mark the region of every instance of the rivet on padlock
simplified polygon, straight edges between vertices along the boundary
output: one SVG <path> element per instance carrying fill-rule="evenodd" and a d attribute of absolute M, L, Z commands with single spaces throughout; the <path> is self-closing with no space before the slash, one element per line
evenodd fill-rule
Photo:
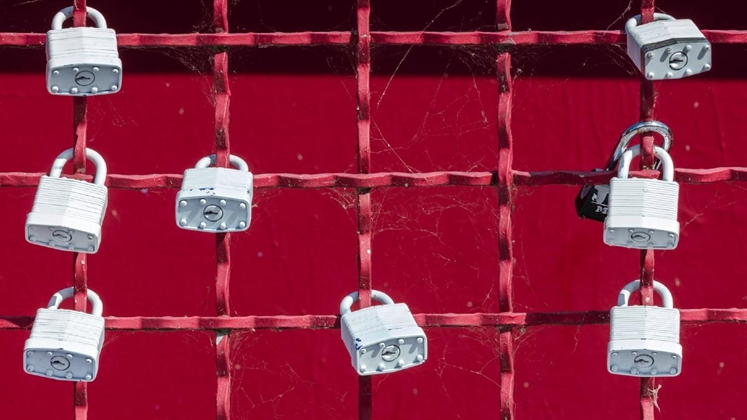
<path fill-rule="evenodd" d="M 641 25 L 641 15 L 637 15 L 626 22 L 625 29 L 627 36 L 627 53 L 636 66 L 648 80 L 678 79 L 709 71 L 711 67 L 711 45 L 703 34 L 690 19 L 676 19 L 672 16 L 660 13 L 655 13 L 653 22 Z"/>
<path fill-rule="evenodd" d="M 176 222 L 177 226 L 184 229 L 208 232 L 232 232 L 248 230 L 251 220 L 251 208 L 253 189 L 253 176 L 244 160 L 234 155 L 229 156 L 230 163 L 239 169 L 207 167 L 215 163 L 216 155 L 210 155 L 200 160 L 193 169 L 185 170 L 181 189 L 176 198 Z"/>
<path fill-rule="evenodd" d="M 28 214 L 25 227 L 26 240 L 33 244 L 53 248 L 59 250 L 84 253 L 97 253 L 101 240 L 101 228 L 105 215 L 108 199 L 108 191 L 105 185 L 107 166 L 101 155 L 91 149 L 86 149 L 86 157 L 94 162 L 97 171 L 93 183 L 60 177 L 64 165 L 73 155 L 72 148 L 61 153 L 54 162 L 49 175 L 41 177 L 31 212 Z"/>
<path fill-rule="evenodd" d="M 57 292 L 48 303 L 48 307 L 39 309 L 35 318 L 30 337 L 25 341 L 23 360 L 24 371 L 30 374 L 58 380 L 91 382 L 96 378 L 98 372 L 100 353 L 104 340 L 105 321 L 102 315 L 103 305 L 98 295 L 88 288 L 87 296 L 92 306 L 92 314 L 76 311 L 59 309 L 60 302 L 74 296 L 74 288 L 70 287 Z"/>
<path fill-rule="evenodd" d="M 628 306 L 629 296 L 640 287 L 640 280 L 636 280 L 624 286 L 618 297 L 618 304 L 610 311 L 610 339 L 608 346 L 607 368 L 611 374 L 645 377 L 667 377 L 680 375 L 682 367 L 682 347 L 679 343 L 680 317 L 679 311 L 673 308 L 673 300 L 670 291 L 661 283 L 653 280 L 653 288 L 662 297 L 662 307 L 650 305 Z"/>
<path fill-rule="evenodd" d="M 673 249 L 677 247 L 680 227 L 677 217 L 678 209 L 679 186 L 674 180 L 674 169 L 671 157 L 663 148 L 654 145 L 654 153 L 663 162 L 662 179 L 628 178 L 632 158 L 640 154 L 640 144 L 626 150 L 619 164 L 618 175 L 611 180 L 610 187 L 608 216 L 605 220 L 604 241 L 607 245 L 641 249 Z"/>
<path fill-rule="evenodd" d="M 358 298 L 358 292 L 352 293 L 344 298 L 340 305 L 342 339 L 351 357 L 351 362 L 359 376 L 363 376 L 390 373 L 420 365 L 427 359 L 427 339 L 423 330 L 419 327 L 406 304 L 402 303 L 395 304 L 393 300 L 383 292 L 371 290 L 371 299 L 379 301 L 382 305 L 368 307 L 351 313 L 351 306 Z"/>
<path fill-rule="evenodd" d="M 604 169 L 595 169 L 594 172 L 614 170 L 617 166 L 620 159 L 634 136 L 643 133 L 654 132 L 660 134 L 663 139 L 662 147 L 669 152 L 673 141 L 673 137 L 670 129 L 665 124 L 658 121 L 642 121 L 634 124 L 625 130 L 621 136 L 616 147 L 610 156 Z M 604 221 L 608 213 L 609 191 L 609 184 L 601 185 L 586 185 L 580 189 L 575 201 L 575 205 L 577 213 L 580 217 L 600 221 Z M 657 161 L 654 166 L 654 169 L 658 169 L 661 165 L 661 161 Z"/>
<path fill-rule="evenodd" d="M 100 12 L 90 7 L 85 8 L 88 16 L 96 23 L 97 27 L 88 27 L 62 28 L 63 22 L 73 16 L 74 7 L 67 7 L 54 16 L 51 30 L 47 32 L 46 52 L 47 56 L 47 84 L 48 92 L 57 95 L 83 96 L 109 94 L 120 91 L 122 87 L 122 64 L 118 54 L 116 34 L 112 29 L 107 28 L 106 21 Z"/>

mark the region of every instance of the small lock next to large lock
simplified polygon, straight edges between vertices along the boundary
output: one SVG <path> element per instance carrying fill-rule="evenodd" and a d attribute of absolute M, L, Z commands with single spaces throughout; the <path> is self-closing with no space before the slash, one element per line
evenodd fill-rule
<path fill-rule="evenodd" d="M 98 295 L 90 289 L 87 290 L 87 297 L 92 306 L 92 314 L 71 310 L 59 309 L 61 302 L 74 296 L 74 288 L 70 287 L 57 292 L 50 301 L 47 308 L 41 308 L 37 312 L 30 336 L 25 343 L 23 357 L 23 369 L 28 374 L 64 381 L 78 381 L 89 382 L 95 379 L 98 371 L 100 354 L 104 340 L 105 322 L 102 316 L 103 306 Z"/>
<path fill-rule="evenodd" d="M 423 364 L 427 358 L 427 338 L 422 328 L 418 326 L 407 305 L 403 303 L 395 303 L 387 294 L 373 289 L 370 298 L 383 304 L 351 312 L 351 305 L 358 300 L 358 293 L 354 292 L 344 298 L 340 305 L 342 339 L 351 358 L 352 365 L 359 375 L 363 376 L 392 373 Z"/>
<path fill-rule="evenodd" d="M 96 27 L 86 27 L 62 28 L 63 22 L 73 16 L 74 8 L 70 6 L 57 13 L 52 22 L 52 28 L 46 35 L 46 46 L 47 62 L 46 75 L 48 92 L 55 95 L 82 96 L 110 94 L 120 91 L 122 87 L 122 63 L 118 54 L 117 39 L 114 30 L 107 28 L 106 21 L 100 12 L 90 7 L 85 8 L 88 16 L 96 23 Z"/>
<path fill-rule="evenodd" d="M 682 368 L 682 347 L 679 342 L 680 314 L 673 306 L 673 300 L 670 292 L 663 284 L 653 281 L 654 290 L 662 297 L 662 307 L 654 306 L 652 301 L 650 305 L 628 306 L 630 294 L 640 288 L 640 280 L 636 280 L 624 286 L 618 297 L 618 304 L 610 310 L 610 340 L 608 344 L 607 368 L 610 373 L 620 375 L 646 377 L 666 377 L 680 375 Z"/>
<path fill-rule="evenodd" d="M 96 166 L 96 174 L 93 183 L 61 177 L 61 173 L 65 163 L 74 156 L 72 147 L 60 154 L 54 162 L 49 176 L 41 176 L 31 212 L 27 216 L 25 231 L 26 240 L 30 243 L 64 251 L 87 253 L 96 253 L 100 247 L 102 226 L 108 202 L 108 190 L 105 184 L 107 173 L 106 161 L 93 149 L 86 149 L 86 155 Z"/>
<path fill-rule="evenodd" d="M 183 229 L 219 233 L 243 231 L 248 229 L 251 221 L 251 208 L 253 189 L 253 176 L 244 160 L 234 155 L 229 156 L 229 162 L 239 169 L 207 167 L 215 163 L 216 155 L 211 155 L 200 160 L 193 169 L 185 170 L 181 189 L 177 195 L 175 212 L 177 226 Z"/>
<path fill-rule="evenodd" d="M 610 181 L 609 208 L 605 221 L 603 238 L 607 245 L 641 249 L 673 249 L 677 247 L 680 227 L 677 217 L 678 211 L 679 185 L 674 180 L 674 169 L 672 159 L 663 148 L 654 145 L 654 153 L 663 163 L 662 180 L 654 179 L 629 178 L 629 168 L 633 157 L 640 154 L 640 145 L 636 145 L 625 152 L 620 162 L 617 176 Z"/>

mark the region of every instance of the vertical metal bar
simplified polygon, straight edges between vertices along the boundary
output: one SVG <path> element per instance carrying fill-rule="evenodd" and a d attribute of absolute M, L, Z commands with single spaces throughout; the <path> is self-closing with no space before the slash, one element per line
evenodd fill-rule
<path fill-rule="evenodd" d="M 356 65 L 358 118 L 357 123 L 357 145 L 358 169 L 359 173 L 370 173 L 370 27 L 369 23 L 370 13 L 370 0 L 357 0 L 357 61 Z M 371 190 L 362 188 L 357 190 L 358 236 L 358 281 L 359 303 L 361 308 L 370 306 L 371 284 Z M 371 376 L 359 377 L 358 414 L 360 420 L 370 420 L 372 416 L 372 380 Z"/>
<path fill-rule="evenodd" d="M 502 51 L 497 54 L 496 64 L 498 83 L 498 153 L 498 202 L 499 218 L 498 223 L 499 259 L 499 312 L 513 312 L 512 291 L 513 269 L 512 230 L 513 184 L 512 169 L 513 151 L 512 147 L 511 114 L 513 81 L 511 75 L 511 56 L 509 51 Z M 499 348 L 500 376 L 500 415 L 502 420 L 514 420 L 514 373 L 513 328 L 500 329 Z M 512 27 L 510 16 L 510 0 L 497 0 L 497 14 L 496 19 L 497 27 L 502 30 L 511 31 Z"/>
<path fill-rule="evenodd" d="M 87 99 L 83 97 L 74 97 L 73 101 L 74 113 L 73 129 L 74 137 L 74 144 L 73 165 L 75 173 L 85 173 L 86 165 L 87 117 Z M 74 306 L 76 311 L 86 311 L 87 307 L 87 258 L 85 253 L 73 253 L 73 285 L 75 290 L 74 299 Z M 74 386 L 74 420 L 86 420 L 88 411 L 87 382 L 76 382 Z M 86 0 L 74 0 L 73 24 L 75 27 L 86 26 L 87 15 L 86 10 Z"/>
<path fill-rule="evenodd" d="M 650 305 L 654 303 L 653 297 L 654 263 L 654 250 L 642 250 L 640 257 L 640 277 L 641 283 L 640 292 L 641 304 Z M 640 385 L 640 408 L 641 418 L 645 420 L 654 420 L 654 400 L 655 378 L 642 378 Z M 642 77 L 640 92 L 641 98 L 640 116 L 641 120 L 653 120 L 655 111 L 656 89 L 653 82 Z M 641 139 L 641 154 L 640 169 L 652 169 L 655 160 L 653 153 L 654 138 L 650 135 L 643 135 Z M 642 24 L 654 21 L 655 0 L 641 0 L 641 6 Z"/>
<path fill-rule="evenodd" d="M 230 146 L 228 126 L 230 114 L 230 92 L 228 76 L 228 54 L 226 50 L 215 53 L 213 57 L 213 86 L 215 107 L 214 124 L 214 136 L 216 159 L 216 167 L 229 167 Z M 231 340 L 230 331 L 221 331 L 216 333 L 216 361 L 217 383 L 216 406 L 216 419 L 227 420 L 231 418 L 231 371 L 230 356 Z M 231 316 L 229 292 L 231 267 L 231 233 L 221 233 L 216 235 L 216 308 L 218 316 Z M 213 15 L 214 29 L 215 33 L 228 33 L 228 0 L 213 0 L 214 11 Z"/>

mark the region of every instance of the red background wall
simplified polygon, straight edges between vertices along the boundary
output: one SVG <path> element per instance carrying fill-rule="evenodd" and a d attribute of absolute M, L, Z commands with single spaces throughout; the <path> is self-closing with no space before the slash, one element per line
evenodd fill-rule
<path fill-rule="evenodd" d="M 494 171 L 497 163 L 495 52 L 491 47 L 372 47 L 372 171 Z M 232 152 L 246 159 L 253 173 L 357 172 L 354 49 L 346 47 L 234 48 L 230 55 L 232 101 L 230 131 Z M 497 312 L 497 197 L 494 188 L 441 187 L 432 189 L 386 188 L 374 190 L 373 286 L 408 304 L 414 313 Z M 355 190 L 257 189 L 251 229 L 234 237 L 231 301 L 235 315 L 336 314 L 341 299 L 357 287 Z M 639 118 L 639 76 L 620 46 L 518 47 L 513 55 L 515 82 L 513 109 L 515 170 L 588 170 L 603 164 L 622 131 Z M 89 99 L 89 146 L 106 157 L 111 174 L 180 173 L 213 150 L 210 62 L 207 50 L 121 49 L 125 79 L 120 94 Z M 176 229 L 173 218 L 174 190 L 110 191 L 101 250 L 89 258 L 89 286 L 103 297 L 106 316 L 214 316 L 214 236 Z M 620 288 L 639 274 L 639 252 L 602 244 L 602 224 L 578 219 L 572 205 L 578 186 L 518 187 L 514 212 L 515 311 L 610 310 Z M 265 331 L 234 333 L 232 410 L 235 418 L 348 419 L 357 417 L 357 379 L 337 330 Z M 207 419 L 215 416 L 214 334 L 210 332 L 109 332 L 103 350 L 99 377 L 89 387 L 90 419 Z M 534 327 L 516 332 L 516 418 L 638 418 L 638 379 L 610 375 L 605 368 L 609 326 Z M 677 308 L 743 308 L 747 298 L 745 249 L 747 193 L 743 184 L 680 185 L 681 242 L 677 250 L 657 253 L 656 278 L 671 288 Z M 429 360 L 424 366 L 373 380 L 375 419 L 499 418 L 498 334 L 494 328 L 428 328 Z M 658 84 L 657 118 L 672 127 L 675 138 L 671 153 L 678 168 L 745 166 L 745 47 L 716 44 L 713 70 L 705 75 Z M 0 171 L 46 172 L 58 153 L 71 146 L 72 100 L 45 93 L 43 49 L 0 48 L 0 125 L 3 129 Z M 683 325 L 684 369 L 679 377 L 661 380 L 658 419 L 741 418 L 747 415 L 742 399 L 747 383 L 747 339 L 743 325 L 735 324 Z M 0 188 L 0 219 L 4 222 L 0 260 L 0 314 L 33 316 L 55 291 L 72 284 L 71 254 L 29 245 L 21 233 L 36 190 L 32 188 Z M 72 417 L 72 384 L 25 375 L 20 355 L 29 331 L 0 330 L 0 418 L 63 419 Z M 355 29 L 354 1 L 240 1 L 230 9 L 231 32 Z M 413 2 L 373 0 L 371 30 L 495 30 L 492 0 Z M 90 1 L 118 32 L 177 33 L 210 30 L 210 1 Z M 512 13 L 514 30 L 621 29 L 635 5 L 624 1 L 516 1 Z M 702 29 L 747 29 L 739 2 L 656 1 L 663 12 L 694 20 Z M 0 32 L 45 32 L 53 15 L 69 1 L 0 2 Z"/>

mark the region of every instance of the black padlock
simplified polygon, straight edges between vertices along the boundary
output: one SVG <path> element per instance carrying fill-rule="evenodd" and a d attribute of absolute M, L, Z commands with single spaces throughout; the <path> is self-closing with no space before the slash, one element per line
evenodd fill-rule
<path fill-rule="evenodd" d="M 604 169 L 595 169 L 591 172 L 606 171 L 610 171 L 615 169 L 619 160 L 633 137 L 638 134 L 652 132 L 660 134 L 663 139 L 663 147 L 666 151 L 670 150 L 673 139 L 671 131 L 665 124 L 658 121 L 643 121 L 630 126 L 622 135 L 615 149 L 609 158 Z M 608 207 L 609 184 L 603 184 L 601 185 L 586 185 L 581 188 L 575 200 L 575 205 L 577 213 L 579 217 L 602 221 L 606 219 Z M 654 168 L 656 171 L 660 167 L 661 163 L 658 159 L 655 163 Z"/>

